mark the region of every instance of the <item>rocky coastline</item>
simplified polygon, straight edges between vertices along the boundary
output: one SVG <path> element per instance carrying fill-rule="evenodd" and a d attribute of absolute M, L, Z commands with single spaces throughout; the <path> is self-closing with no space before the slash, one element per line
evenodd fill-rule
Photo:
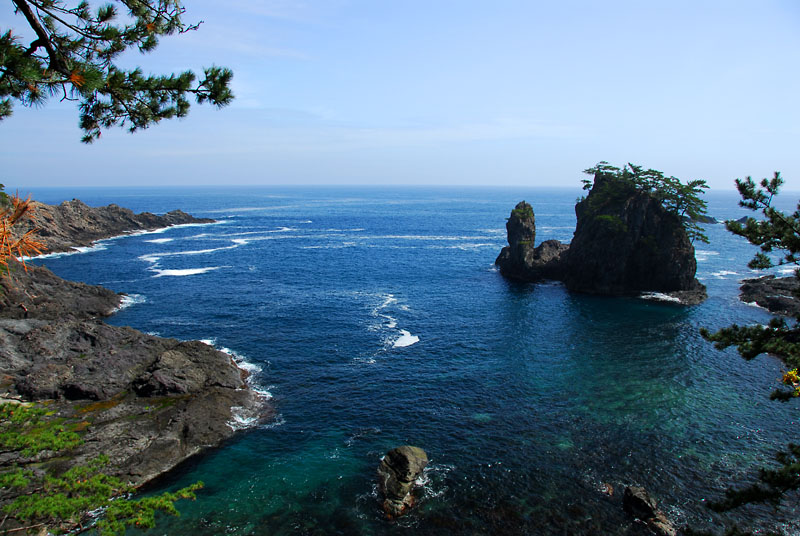
<path fill-rule="evenodd" d="M 91 207 L 76 198 L 57 205 L 50 205 L 38 202 L 32 202 L 36 221 L 22 220 L 14 230 L 20 235 L 35 228 L 37 237 L 46 247 L 45 253 L 54 253 L 74 251 L 76 247 L 87 247 L 100 240 L 136 232 L 151 231 L 177 225 L 214 223 L 214 219 L 196 218 L 180 210 L 175 210 L 162 215 L 145 212 L 137 214 L 129 209 L 113 204 L 101 207 Z"/>
<path fill-rule="evenodd" d="M 642 296 L 689 305 L 700 303 L 706 298 L 706 288 L 695 278 L 696 264 L 694 248 L 679 217 L 667 211 L 655 197 L 621 181 L 614 181 L 598 174 L 588 195 L 576 204 L 577 225 L 572 241 L 567 245 L 551 239 L 535 247 L 535 218 L 531 205 L 522 200 L 512 211 L 506 225 L 508 242 L 495 261 L 501 273 L 508 278 L 530 282 L 545 280 L 562 281 L 569 290 L 582 293 L 613 296 Z"/>
<path fill-rule="evenodd" d="M 102 320 L 120 308 L 123 296 L 105 288 L 63 280 L 45 268 L 10 260 L 9 274 L 0 280 L 0 397 L 6 401 L 35 402 L 43 405 L 81 433 L 82 444 L 67 453 L 44 452 L 28 459 L 18 451 L 0 452 L 0 467 L 23 466 L 40 473 L 52 469 L 59 471 L 104 454 L 110 458 L 106 471 L 137 487 L 168 471 L 200 450 L 219 445 L 238 430 L 237 422 L 269 419 L 272 409 L 248 383 L 248 374 L 228 355 L 198 341 L 182 341 L 149 335 L 131 328 L 108 325 Z M 183 223 L 210 223 L 176 211 L 160 217 L 145 213 L 139 215 L 112 205 L 95 210 L 74 199 L 50 210 L 38 209 L 37 220 L 50 250 L 64 251 L 75 245 L 90 245 L 92 239 Z M 10 491 L 4 490 L 0 503 L 14 499 Z M 114 214 L 122 214 L 123 220 L 114 220 Z"/>
<path fill-rule="evenodd" d="M 740 289 L 740 299 L 747 303 L 754 303 L 774 314 L 795 317 L 800 317 L 800 278 L 793 276 L 780 278 L 772 275 L 743 280 Z"/>

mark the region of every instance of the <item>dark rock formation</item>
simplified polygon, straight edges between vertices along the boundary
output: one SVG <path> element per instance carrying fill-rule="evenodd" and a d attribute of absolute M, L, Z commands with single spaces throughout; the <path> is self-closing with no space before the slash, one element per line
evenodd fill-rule
<path fill-rule="evenodd" d="M 378 469 L 378 478 L 379 490 L 384 497 L 383 508 L 388 517 L 393 518 L 401 515 L 414 505 L 414 499 L 411 493 L 416 478 L 422 473 L 428 462 L 427 454 L 421 449 L 413 446 L 401 446 L 389 451 L 382 460 Z"/>
<path fill-rule="evenodd" d="M 626 487 L 624 491 L 623 500 L 623 508 L 629 514 L 645 523 L 654 533 L 660 536 L 676 536 L 677 532 L 675 528 L 662 511 L 657 508 L 657 503 L 648 493 L 643 487 Z"/>
<path fill-rule="evenodd" d="M 598 173 L 590 194 L 576 205 L 577 224 L 575 233 L 565 258 L 564 282 L 571 291 L 608 295 L 631 295 L 645 292 L 704 291 L 704 287 L 695 279 L 696 263 L 693 247 L 678 216 L 668 212 L 656 198 L 621 180 L 609 179 Z"/>
<path fill-rule="evenodd" d="M 604 295 L 638 295 L 644 293 L 656 293 L 669 300 L 687 304 L 699 303 L 706 298 L 705 287 L 695 279 L 696 265 L 694 248 L 678 216 L 666 210 L 658 199 L 627 182 L 598 174 L 589 195 L 576 205 L 577 224 L 572 242 L 567 246 L 554 240 L 547 241 L 534 248 L 535 222 L 531 206 L 523 201 L 513 210 L 507 224 L 509 246 L 503 249 L 495 262 L 504 276 L 525 281 L 538 281 L 542 279 L 561 280 L 571 291 Z"/>
<path fill-rule="evenodd" d="M 744 302 L 755 303 L 773 313 L 795 317 L 800 316 L 800 280 L 795 276 L 780 278 L 771 275 L 758 278 L 742 280 L 740 297 Z"/>
<path fill-rule="evenodd" d="M 555 240 L 547 240 L 535 248 L 535 218 L 531 205 L 522 200 L 512 211 L 506 225 L 509 246 L 504 247 L 495 262 L 504 276 L 515 279 L 526 281 L 538 281 L 544 279 L 558 279 L 560 274 L 560 262 L 561 256 L 569 247 Z"/>
<path fill-rule="evenodd" d="M 126 327 L 109 326 L 96 317 L 111 314 L 119 305 L 121 296 L 102 288 L 62 280 L 44 268 L 29 265 L 27 272 L 13 260 L 11 277 L 0 280 L 0 398 L 48 402 L 48 407 L 69 422 L 80 423 L 84 443 L 69 454 L 68 463 L 82 462 L 104 453 L 110 457 L 109 471 L 138 486 L 170 469 L 201 449 L 218 444 L 235 432 L 230 424 L 238 414 L 249 417 L 268 416 L 263 403 L 245 382 L 246 374 L 225 354 L 197 341 L 185 342 L 148 335 Z M 44 458 L 44 463 L 65 464 L 64 458 Z M 25 459 L 9 459 L 0 463 L 26 463 Z"/>
<path fill-rule="evenodd" d="M 22 234 L 34 226 L 38 229 L 36 237 L 47 246 L 47 252 L 60 252 L 69 251 L 77 246 L 89 246 L 95 241 L 132 232 L 157 229 L 180 224 L 195 223 L 214 223 L 212 219 L 199 219 L 179 210 L 173 211 L 161 216 L 146 212 L 137 214 L 128 209 L 113 204 L 103 207 L 90 207 L 79 200 L 73 199 L 56 206 L 33 202 L 36 220 L 34 224 L 25 220 L 18 225 L 17 231 Z"/>

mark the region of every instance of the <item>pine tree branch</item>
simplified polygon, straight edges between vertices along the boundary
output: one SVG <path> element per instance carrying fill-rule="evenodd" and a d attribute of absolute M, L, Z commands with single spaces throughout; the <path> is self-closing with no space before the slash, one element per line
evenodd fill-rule
<path fill-rule="evenodd" d="M 42 26 L 39 20 L 33 12 L 27 0 L 12 0 L 12 2 L 24 16 L 40 41 L 42 41 L 41 45 L 46 49 L 50 58 L 50 67 L 60 72 L 63 72 L 63 61 L 50 40 L 50 36 Z"/>

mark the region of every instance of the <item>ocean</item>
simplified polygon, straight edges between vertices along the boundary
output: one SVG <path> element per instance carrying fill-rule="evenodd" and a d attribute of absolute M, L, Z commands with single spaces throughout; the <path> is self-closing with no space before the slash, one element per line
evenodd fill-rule
<path fill-rule="evenodd" d="M 771 315 L 738 299 L 739 280 L 757 275 L 745 266 L 756 249 L 718 225 L 705 226 L 711 243 L 697 245 L 698 277 L 708 288 L 709 299 L 699 306 L 685 307 L 636 298 L 597 297 L 569 293 L 558 283 L 526 284 L 504 280 L 492 263 L 506 241 L 504 223 L 515 203 L 525 198 L 535 209 L 538 242 L 548 239 L 570 240 L 575 227 L 574 202 L 582 193 L 578 185 L 571 189 L 281 187 L 33 189 L 34 198 L 51 204 L 76 197 L 91 205 L 117 204 L 139 211 L 161 213 L 177 208 L 218 223 L 179 227 L 103 241 L 79 254 L 49 256 L 35 260 L 64 278 L 99 284 L 128 295 L 126 306 L 107 321 L 167 337 L 203 340 L 234 355 L 252 371 L 255 386 L 269 393 L 277 415 L 267 423 L 231 422 L 242 431 L 231 441 L 188 462 L 152 485 L 153 493 L 203 480 L 197 501 L 178 503 L 180 518 L 163 517 L 149 534 L 192 535 L 371 534 L 648 534 L 621 510 L 625 485 L 645 486 L 673 522 L 709 529 L 729 522 L 799 534 L 797 503 L 781 511 L 762 505 L 719 517 L 704 504 L 720 497 L 727 484 L 750 478 L 782 446 L 797 438 L 797 406 L 768 400 L 783 367 L 778 360 L 764 356 L 747 363 L 734 350 L 718 351 L 700 337 L 698 328 L 767 322 Z M 376 468 L 387 450 L 405 443 L 422 447 L 430 456 L 417 506 L 406 516 L 390 522 L 383 517 L 377 493 Z M 709 214 L 721 220 L 750 214 L 738 206 L 736 192 L 708 192 Z M 780 201 L 791 209 L 792 197 Z"/>

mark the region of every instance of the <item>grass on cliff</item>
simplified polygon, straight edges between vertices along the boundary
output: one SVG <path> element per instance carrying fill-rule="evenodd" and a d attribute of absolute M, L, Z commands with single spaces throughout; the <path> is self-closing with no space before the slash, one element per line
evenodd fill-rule
<path fill-rule="evenodd" d="M 134 488 L 120 479 L 103 471 L 109 462 L 108 456 L 100 456 L 84 464 L 74 465 L 66 470 L 59 471 L 47 467 L 47 460 L 58 453 L 66 453 L 83 443 L 79 432 L 84 430 L 83 422 L 71 423 L 40 406 L 7 402 L 0 405 L 0 453 L 18 461 L 0 467 L 0 488 L 17 496 L 2 506 L 2 514 L 6 516 L 0 524 L 0 534 L 16 534 L 43 528 L 55 534 L 93 528 L 102 536 L 123 535 L 128 527 L 147 528 L 155 526 L 156 511 L 179 516 L 174 504 L 179 499 L 195 499 L 195 492 L 203 486 L 201 481 L 172 493 L 167 492 L 156 496 L 133 499 Z M 16 520 L 21 526 L 3 528 L 8 518 Z"/>

